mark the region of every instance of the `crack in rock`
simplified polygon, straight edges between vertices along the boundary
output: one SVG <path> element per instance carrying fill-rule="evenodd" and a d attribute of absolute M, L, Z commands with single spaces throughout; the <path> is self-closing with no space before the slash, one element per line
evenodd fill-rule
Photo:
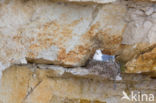
<path fill-rule="evenodd" d="M 30 95 L 31 95 L 34 90 L 40 85 L 42 81 L 40 81 L 32 88 L 33 87 L 29 87 L 28 89 L 27 95 L 25 96 L 22 103 L 26 102 L 25 101 L 29 96 Z M 30 88 L 30 91 L 29 89 Z"/>

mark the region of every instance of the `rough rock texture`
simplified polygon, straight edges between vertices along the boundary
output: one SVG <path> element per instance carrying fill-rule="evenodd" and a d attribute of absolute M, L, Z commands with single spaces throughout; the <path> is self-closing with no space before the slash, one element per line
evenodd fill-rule
<path fill-rule="evenodd" d="M 156 59 L 156 54 L 155 50 L 156 46 L 155 47 L 156 37 L 156 4 L 146 4 L 138 2 L 138 3 L 130 5 L 129 6 L 130 8 L 128 12 L 129 22 L 123 36 L 124 38 L 122 42 L 124 44 L 133 44 L 133 49 L 132 49 L 128 51 L 131 56 L 133 57 L 131 57 L 126 65 L 127 69 L 126 72 L 131 73 L 151 72 L 155 71 Z"/>
<path fill-rule="evenodd" d="M 156 0 L 134 0 L 137 1 L 141 1 L 152 2 L 156 2 Z"/>
<path fill-rule="evenodd" d="M 156 34 L 155 36 L 156 30 L 156 4 L 148 3 L 138 2 L 134 4 L 133 3 L 129 3 L 128 5 L 129 9 L 128 11 L 126 20 L 128 21 L 127 27 L 123 36 L 123 40 L 122 43 L 125 44 L 129 44 L 144 43 L 148 43 L 152 44 L 156 42 Z"/>
<path fill-rule="evenodd" d="M 151 2 L 144 2 L 132 0 L 116 0 L 65 0 L 39 0 L 1 0 L 0 3 L 0 67 L 0 71 L 12 64 L 27 63 L 27 61 L 35 63 L 54 64 L 73 67 L 76 66 L 83 66 L 86 62 L 92 55 L 97 48 L 101 48 L 103 51 L 103 53 L 109 54 L 118 55 L 117 58 L 125 63 L 132 61 L 134 61 L 138 55 L 142 55 L 141 52 L 144 51 L 152 46 L 156 43 L 156 4 Z M 94 3 L 83 3 L 84 2 L 96 2 Z M 129 68 L 128 65 L 133 63 L 128 63 L 126 68 Z M 73 3 L 72 1 L 78 1 Z M 155 59 L 152 60 L 155 62 Z M 129 69 L 126 71 L 130 71 Z"/>
<path fill-rule="evenodd" d="M 130 61 L 126 64 L 127 67 L 126 72 L 133 73 L 149 72 L 156 72 L 156 46 L 153 46 L 153 48 L 149 48 L 145 51 L 141 53 L 143 54 L 137 55 Z"/>
<path fill-rule="evenodd" d="M 123 80 L 116 83 L 117 86 L 116 89 L 113 89 L 113 81 L 104 80 L 100 75 L 97 76 L 93 74 L 84 74 L 78 73 L 78 68 L 77 70 L 76 68 L 74 72 L 70 72 L 73 70 L 67 70 L 64 68 L 56 66 L 41 65 L 37 65 L 17 66 L 17 65 L 9 68 L 4 71 L 4 74 L 1 81 L 0 90 L 0 103 L 132 103 L 132 101 L 129 101 L 125 100 L 121 101 L 121 97 L 123 96 L 122 92 L 123 90 L 128 93 L 128 92 L 137 90 L 146 93 L 151 93 L 155 95 L 156 96 L 155 92 L 156 88 L 156 80 L 152 80 L 149 78 L 145 76 L 141 75 L 123 75 Z M 79 72 L 81 70 L 86 69 L 84 68 L 79 68 Z M 74 74 L 77 73 L 79 74 Z"/>
<path fill-rule="evenodd" d="M 117 51 L 119 55 L 117 58 L 123 62 L 127 63 L 126 64 L 126 72 L 131 73 L 152 72 L 156 70 L 154 70 L 156 63 L 156 57 L 155 59 L 156 54 L 154 50 L 156 46 L 155 47 L 156 39 L 156 4 L 140 2 L 137 2 L 133 3 L 129 3 L 128 6 L 129 9 L 128 9 L 126 21 L 128 21 L 127 26 L 124 33 L 122 43 L 118 49 Z M 128 46 L 124 44 L 128 44 L 130 46 Z M 147 55 L 151 55 L 152 56 L 147 56 Z M 151 52 L 151 53 L 148 52 L 152 51 Z M 128 63 L 125 62 L 129 61 L 128 62 Z"/>
<path fill-rule="evenodd" d="M 0 61 L 4 65 L 7 63 L 20 63 L 24 61 L 24 58 L 27 58 L 27 60 L 33 62 L 51 64 L 51 63 L 56 64 L 70 66 L 82 66 L 89 57 L 94 51 L 95 44 L 95 40 L 93 40 L 94 36 L 99 32 L 108 38 L 117 39 L 117 43 L 119 42 L 124 30 L 126 24 L 123 19 L 124 15 L 125 15 L 126 9 L 124 5 L 116 4 L 103 5 L 91 4 L 78 4 L 58 2 L 53 2 L 49 0 L 39 0 L 41 1 L 35 0 L 31 1 L 11 0 L 6 1 L 1 1 L 0 4 L 1 11 L 0 12 L 0 46 L 0 54 Z M 107 40 L 108 42 L 111 40 Z"/>
<path fill-rule="evenodd" d="M 77 2 L 82 2 L 80 3 L 85 2 L 89 2 L 98 3 L 102 4 L 109 3 L 117 1 L 118 0 L 62 0 L 64 1 Z"/>
<path fill-rule="evenodd" d="M 121 100 L 123 90 L 129 95 L 131 91 L 134 91 L 149 94 L 153 94 L 156 98 L 156 79 L 155 81 L 156 74 L 156 0 L 0 0 L 0 103 L 134 103 L 131 101 Z M 116 55 L 116 59 L 121 63 L 121 69 L 128 73 L 144 73 L 147 75 L 139 74 L 122 74 L 122 80 L 118 81 L 112 81 L 112 70 L 117 72 L 113 65 L 111 72 L 110 66 L 104 69 L 99 68 L 99 70 L 95 64 L 93 69 L 88 69 L 84 67 L 80 67 L 86 64 L 87 60 L 91 58 L 96 49 L 101 49 L 104 54 Z M 153 72 L 149 75 L 145 72 Z M 46 65 L 48 64 L 54 64 L 52 65 Z M 4 71 L 2 76 L 2 70 Z M 4 69 L 10 67 L 5 70 Z"/>
<path fill-rule="evenodd" d="M 26 95 L 29 84 L 29 81 L 31 77 L 32 73 L 27 67 L 20 67 L 22 68 L 17 70 L 17 69 L 15 66 L 14 68 L 6 71 L 5 72 L 2 79 L 1 78 L 0 86 L 1 84 L 0 89 L 0 103 L 21 103 L 21 102 Z"/>

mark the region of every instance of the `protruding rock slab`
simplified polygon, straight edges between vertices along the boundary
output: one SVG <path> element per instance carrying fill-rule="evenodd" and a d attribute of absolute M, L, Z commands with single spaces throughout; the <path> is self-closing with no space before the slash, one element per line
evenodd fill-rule
<path fill-rule="evenodd" d="M 69 2 L 62 2 L 62 0 L 20 0 L 1 0 L 0 3 L 0 70 L 1 70 L 7 67 L 11 64 L 27 63 L 25 59 L 26 59 L 30 62 L 36 63 L 53 64 L 72 67 L 79 66 L 83 66 L 89 58 L 94 53 L 95 49 L 99 48 L 103 49 L 103 53 L 117 55 L 120 60 L 126 62 L 134 59 L 135 55 L 139 53 L 143 49 L 137 48 L 137 45 L 142 45 L 144 49 L 145 49 L 156 43 L 156 12 L 156 4 L 149 2 L 137 2 L 129 0 L 128 1 L 122 0 L 110 3 L 105 4 L 91 3 L 84 3 L 80 1 L 88 1 L 86 0 L 80 0 L 79 3 L 73 3 L 67 0 L 65 0 Z M 112 0 L 89 0 L 92 1 L 99 2 L 108 1 L 114 1 Z M 126 47 L 122 47 L 123 44 Z"/>
<path fill-rule="evenodd" d="M 28 89 L 30 80 L 32 78 L 31 75 L 33 74 L 31 70 L 29 70 L 31 69 L 25 66 L 23 66 L 17 67 L 19 66 L 14 66 L 9 69 L 4 71 L 3 76 L 0 80 L 0 103 L 22 103 L 22 102 L 24 98 L 27 94 Z M 34 81 L 33 82 L 34 84 Z"/>
<path fill-rule="evenodd" d="M 82 3 L 87 2 L 100 3 L 100 4 L 111 3 L 116 1 L 118 0 L 64 0 L 62 1 L 74 2 L 78 2 Z"/>
<path fill-rule="evenodd" d="M 123 96 L 122 92 L 124 91 L 128 93 L 128 94 L 132 91 L 139 92 L 156 95 L 155 93 L 156 89 L 156 80 L 150 78 L 146 76 L 133 74 L 133 75 L 128 74 L 124 74 L 123 76 L 123 80 L 121 81 L 116 82 L 116 89 L 113 89 L 114 85 L 114 81 L 105 80 L 99 75 L 92 75 L 84 74 L 80 71 L 84 71 L 85 68 L 81 68 L 73 70 L 72 69 L 66 70 L 66 68 L 56 66 L 38 65 L 26 65 L 24 66 L 13 66 L 4 71 L 4 73 L 3 77 L 1 81 L 0 90 L 0 102 L 3 103 L 66 103 L 64 102 L 71 103 L 126 103 L 132 103 L 132 101 L 125 100 L 121 100 L 122 95 Z M 69 72 L 72 71 L 74 72 Z"/>
<path fill-rule="evenodd" d="M 156 72 L 156 45 L 154 46 L 152 47 L 154 48 L 149 48 L 145 51 L 140 54 L 135 56 L 135 58 L 134 58 L 126 64 L 127 67 L 126 72 L 131 73 L 135 73 L 150 72 Z"/>
<path fill-rule="evenodd" d="M 151 2 L 156 2 L 156 0 L 134 0 L 136 1 L 140 1 Z"/>
<path fill-rule="evenodd" d="M 55 2 L 51 0 L 39 0 L 41 1 L 35 0 L 30 1 L 12 0 L 6 1 L 0 1 L 0 33 L 0 61 L 3 65 L 7 63 L 21 63 L 26 57 L 28 61 L 32 62 L 50 64 L 57 64 L 67 66 L 80 66 L 84 65 L 88 58 L 92 55 L 94 51 L 96 46 L 94 38 L 99 31 L 103 35 L 107 37 L 111 37 L 113 40 L 117 38 L 121 38 L 126 24 L 123 19 L 126 12 L 126 8 L 124 5 L 116 4 L 101 5 L 95 4 L 86 4 L 59 2 Z M 120 39 L 117 43 L 122 40 Z M 100 1 L 106 1 L 102 0 Z"/>

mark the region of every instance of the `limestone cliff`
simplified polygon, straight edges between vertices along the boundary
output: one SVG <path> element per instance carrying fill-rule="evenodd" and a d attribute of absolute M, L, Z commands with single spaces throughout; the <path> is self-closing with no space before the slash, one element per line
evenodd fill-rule
<path fill-rule="evenodd" d="M 156 90 L 155 84 L 156 70 L 156 0 L 0 0 L 0 79 L 2 75 L 0 83 L 0 103 L 126 103 L 120 100 L 123 89 L 127 93 L 132 90 L 139 90 L 156 95 L 154 91 Z M 100 74 L 92 73 L 86 69 L 86 63 L 90 60 L 97 49 L 101 49 L 103 54 L 113 55 L 120 64 L 123 75 L 123 80 L 117 82 L 117 90 L 114 92 L 112 85 L 114 81 L 104 79 Z M 142 76 L 145 74 L 150 74 L 150 76 Z M 135 77 L 133 78 L 127 79 L 130 77 Z"/>

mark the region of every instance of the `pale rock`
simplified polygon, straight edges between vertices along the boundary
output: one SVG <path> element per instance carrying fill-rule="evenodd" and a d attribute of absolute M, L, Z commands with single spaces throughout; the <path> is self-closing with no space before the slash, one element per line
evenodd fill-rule
<path fill-rule="evenodd" d="M 42 70 L 41 68 L 40 70 L 41 64 L 40 67 L 36 67 L 33 65 L 26 65 L 21 66 L 15 65 L 17 66 L 12 66 L 4 71 L 4 74 L 1 81 L 0 86 L 0 102 L 3 103 L 116 103 L 114 102 L 121 103 L 125 103 L 125 102 L 121 100 L 123 90 L 126 90 L 126 92 L 130 92 L 133 90 L 140 90 L 145 93 L 151 93 L 155 95 L 156 95 L 154 90 L 156 89 L 156 82 L 154 79 L 150 79 L 149 76 L 132 74 L 127 74 L 123 75 L 123 80 L 121 81 L 117 81 L 116 84 L 116 89 L 113 89 L 114 83 L 113 81 L 103 80 L 103 78 L 99 75 L 81 75 L 76 73 L 77 75 L 70 74 L 65 72 L 63 75 L 56 75 L 58 74 L 57 69 L 53 69 L 51 68 L 56 68 L 56 66 L 48 65 L 42 65 Z M 126 101 L 126 102 L 127 103 L 133 103 L 130 101 Z M 78 68 L 81 69 L 86 69 L 84 68 Z M 128 85 L 131 83 L 131 86 Z M 62 69 L 66 69 L 64 68 L 62 67 Z M 31 70 L 35 69 L 35 71 Z M 72 68 L 75 69 L 76 71 L 76 68 Z M 37 76 L 32 76 L 35 75 Z"/>
<path fill-rule="evenodd" d="M 154 13 L 155 12 L 153 12 L 156 7 L 152 5 L 156 5 L 155 4 L 149 3 L 138 3 L 134 4 L 128 3 L 129 7 L 131 7 L 128 11 L 127 17 L 128 19 L 127 18 L 128 23 L 123 36 L 123 40 L 122 42 L 123 44 L 127 44 L 131 45 L 129 44 L 144 43 L 149 43 L 151 45 L 155 43 L 156 43 L 155 39 L 154 41 L 153 38 L 155 38 L 155 33 L 156 19 L 150 17 L 153 17 Z M 141 12 L 143 11 L 143 13 L 139 13 Z M 140 11 L 140 12 L 137 11 L 141 10 Z"/>
<path fill-rule="evenodd" d="M 146 15 L 150 15 L 154 12 L 154 8 L 148 8 L 145 13 Z"/>
<path fill-rule="evenodd" d="M 156 42 L 156 26 L 155 11 L 156 7 L 155 4 L 144 2 L 140 2 L 132 3 L 132 2 L 128 4 L 129 9 L 127 15 L 127 19 L 125 20 L 129 22 L 128 23 L 124 33 L 122 43 L 124 46 L 122 46 L 122 45 L 118 48 L 122 50 L 116 53 L 119 54 L 118 59 L 127 64 L 125 68 L 127 73 L 136 73 L 149 72 L 153 72 L 154 70 L 155 62 L 155 58 L 154 60 L 156 53 L 155 55 L 154 51 L 150 51 L 153 49 L 154 50 Z M 153 55 L 152 57 L 146 55 Z M 142 58 L 142 57 L 146 57 L 147 58 Z M 130 46 L 125 46 L 127 45 L 129 45 Z"/>
<path fill-rule="evenodd" d="M 156 1 L 156 0 L 137 0 L 135 1 L 140 1 L 151 2 L 155 3 Z"/>
<path fill-rule="evenodd" d="M 26 67 L 21 67 L 21 69 L 17 69 L 19 68 L 17 66 L 13 67 L 9 67 L 12 69 L 3 71 L 4 72 L 3 75 L 2 79 L 0 81 L 0 102 L 3 103 L 21 103 L 24 99 L 24 98 L 27 94 L 27 90 L 29 85 L 29 81 L 31 77 L 32 73 L 31 70 Z"/>
<path fill-rule="evenodd" d="M 109 3 L 117 1 L 118 0 L 68 0 L 66 1 L 79 2 L 88 2 L 101 3 L 102 4 Z"/>
<path fill-rule="evenodd" d="M 55 64 L 69 67 L 84 66 L 87 60 L 92 56 L 96 49 L 101 49 L 103 54 L 118 55 L 119 60 L 124 62 L 133 61 L 132 59 L 142 51 L 147 48 L 155 44 L 156 40 L 156 18 L 155 14 L 156 8 L 155 3 L 149 2 L 137 2 L 133 1 L 117 0 L 75 0 L 71 1 L 67 0 L 53 0 L 55 1 L 47 0 L 34 0 L 30 1 L 20 0 L 1 0 L 0 5 L 0 61 L 4 66 L 8 65 L 26 63 L 26 61 L 34 63 Z M 83 3 L 85 2 L 95 2 L 93 3 Z M 132 47 L 136 44 L 136 48 Z M 142 44 L 142 47 L 137 46 Z M 26 57 L 26 60 L 22 59 Z"/>
<path fill-rule="evenodd" d="M 74 75 L 80 75 L 81 76 L 91 74 L 89 71 L 90 70 L 80 68 L 77 68 L 73 69 L 68 69 L 65 71 Z"/>
<path fill-rule="evenodd" d="M 155 61 L 156 55 L 156 47 L 155 45 L 152 47 L 145 50 L 147 51 L 143 51 L 145 52 L 136 56 L 131 60 L 127 62 L 126 67 L 127 67 L 126 72 L 129 73 L 141 73 L 152 72 L 156 72 L 155 65 L 156 67 L 156 59 Z"/>
<path fill-rule="evenodd" d="M 102 34 L 97 36 L 100 38 L 106 38 L 105 42 L 112 42 L 116 39 L 121 38 L 126 24 L 123 19 L 126 12 L 126 6 L 121 4 L 115 3 L 106 5 L 92 4 L 82 4 L 76 3 L 60 2 L 48 0 L 40 0 L 42 1 L 35 0 L 31 1 L 11 0 L 6 1 L 0 1 L 1 8 L 0 15 L 0 49 L 0 60 L 3 64 L 8 63 L 13 64 L 17 64 L 26 63 L 26 61 L 35 63 L 54 64 L 73 67 L 76 66 L 83 66 L 91 55 L 93 54 L 95 49 L 100 44 L 96 44 L 96 40 L 93 40 L 96 35 L 100 33 Z M 100 2 L 115 1 L 113 0 L 100 0 Z M 119 45 L 121 40 L 118 42 L 113 43 Z M 109 47 L 106 43 L 103 47 Z M 111 40 L 107 39 L 111 36 Z M 21 58 L 27 58 L 25 60 Z M 108 49 L 112 49 L 114 46 L 113 47 Z"/>

